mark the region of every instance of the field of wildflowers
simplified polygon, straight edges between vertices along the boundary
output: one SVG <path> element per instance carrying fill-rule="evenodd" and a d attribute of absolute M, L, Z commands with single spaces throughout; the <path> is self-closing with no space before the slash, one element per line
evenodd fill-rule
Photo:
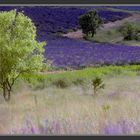
<path fill-rule="evenodd" d="M 0 134 L 17 135 L 96 135 L 131 135 L 140 134 L 140 99 L 139 101 L 140 93 L 140 47 L 136 45 L 131 46 L 117 43 L 113 44 L 108 42 L 102 43 L 81 39 L 72 39 L 62 36 L 65 33 L 79 30 L 78 17 L 90 10 L 97 9 L 99 16 L 103 19 L 103 23 L 113 23 L 116 21 L 132 16 L 131 12 L 114 11 L 110 10 L 106 7 L 62 7 L 32 6 L 28 7 L 8 6 L 1 6 L 0 11 L 8 11 L 12 9 L 17 9 L 17 11 L 23 11 L 25 15 L 30 17 L 37 28 L 37 41 L 46 41 L 45 52 L 44 57 L 52 63 L 51 70 L 48 72 L 44 71 L 38 74 L 32 75 L 26 75 L 32 77 L 33 81 L 27 84 L 23 79 L 19 79 L 16 84 L 13 91 L 11 100 L 7 103 L 3 100 L 2 95 L 0 97 Z M 97 78 L 101 79 L 104 83 L 105 87 L 97 91 L 97 95 L 95 95 L 93 81 Z M 140 7 L 116 7 L 113 7 L 119 9 L 135 10 L 139 11 Z"/>
<path fill-rule="evenodd" d="M 97 96 L 92 96 L 93 92 L 93 89 L 90 85 L 84 89 L 83 85 L 73 85 L 69 87 L 64 88 L 58 87 L 52 86 L 54 85 L 47 86 L 47 84 L 40 88 L 31 87 L 25 83 L 21 83 L 19 88 L 15 91 L 10 102 L 6 104 L 2 99 L 4 98 L 0 97 L 1 102 L 0 107 L 0 112 L 1 116 L 0 123 L 0 134 L 17 135 L 132 135 L 140 133 L 140 122 L 139 117 L 140 113 L 139 106 L 140 87 L 139 84 L 140 80 L 139 73 L 139 66 L 126 66 L 124 67 L 116 66 L 116 68 L 112 67 L 105 67 L 96 69 L 92 68 L 71 72 L 67 72 L 60 74 L 49 74 L 44 78 L 55 80 L 60 77 L 64 77 L 72 80 L 77 76 L 82 77 L 79 75 L 82 75 L 84 79 L 98 76 L 102 77 L 105 84 L 105 88 L 99 91 Z"/>
<path fill-rule="evenodd" d="M 111 76 L 107 75 L 104 78 L 105 85 L 105 89 L 99 91 L 98 96 L 92 97 L 91 95 L 93 91 L 92 87 L 88 88 L 84 90 L 79 86 L 74 86 L 66 88 L 60 88 L 49 86 L 42 89 L 35 90 L 31 88 L 26 85 L 21 85 L 24 87 L 18 91 L 14 94 L 12 99 L 7 106 L 3 101 L 0 108 L 1 116 L 2 120 L 1 121 L 1 133 L 5 133 L 11 135 L 22 135 L 20 134 L 29 135 L 132 135 L 140 133 L 140 125 L 139 114 L 140 116 L 139 104 L 140 104 L 139 100 L 140 92 L 139 82 L 140 76 L 134 71 L 133 70 L 131 74 L 127 73 L 124 75 L 123 73 L 117 74 Z M 2 125 L 5 121 L 5 124 L 2 132 Z M 127 72 L 124 68 L 123 72 Z"/>

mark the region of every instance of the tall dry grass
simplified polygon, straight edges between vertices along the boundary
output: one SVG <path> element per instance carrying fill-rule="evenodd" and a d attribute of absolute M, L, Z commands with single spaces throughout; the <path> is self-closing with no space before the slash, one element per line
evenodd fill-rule
<path fill-rule="evenodd" d="M 2 96 L 0 99 L 1 100 L 0 107 L 0 134 L 19 134 L 25 131 L 24 130 L 20 131 L 22 127 L 26 126 L 27 121 L 30 121 L 35 128 L 39 128 L 41 126 L 50 125 L 50 127 L 54 125 L 57 131 L 51 132 L 47 130 L 46 134 L 61 135 L 80 135 L 103 134 L 107 133 L 106 131 L 119 131 L 109 126 L 120 121 L 125 121 L 134 123 L 133 126 L 132 131 L 127 132 L 131 134 L 136 134 L 140 133 L 140 130 L 137 125 L 140 120 L 140 99 L 139 101 L 140 93 L 140 76 L 119 76 L 109 77 L 105 79 L 105 89 L 98 92 L 98 95 L 94 97 L 95 96 L 90 95 L 93 93 L 92 87 L 87 89 L 83 91 L 82 87 L 71 87 L 63 89 L 59 88 L 51 87 L 42 89 L 34 90 L 23 84 L 22 88 L 16 93 L 12 95 L 12 100 L 8 103 L 4 102 Z M 40 130 L 35 133 L 40 135 Z M 134 126 L 138 128 L 136 130 Z M 29 132 L 27 131 L 25 134 Z"/>

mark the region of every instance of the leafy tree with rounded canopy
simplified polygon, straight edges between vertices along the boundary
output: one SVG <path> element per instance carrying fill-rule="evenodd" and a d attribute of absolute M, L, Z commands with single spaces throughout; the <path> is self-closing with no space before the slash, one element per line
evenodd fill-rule
<path fill-rule="evenodd" d="M 96 30 L 99 28 L 102 23 L 102 21 L 97 12 L 98 11 L 90 11 L 85 14 L 81 16 L 80 15 L 79 22 L 79 23 L 81 27 L 84 34 L 86 34 L 86 36 L 87 36 L 91 35 L 92 37 L 96 34 Z"/>
<path fill-rule="evenodd" d="M 44 64 L 44 57 L 43 55 L 45 42 L 37 42 L 36 39 L 36 28 L 31 19 L 24 15 L 23 12 L 17 12 L 16 10 L 12 10 L 8 12 L 1 12 L 0 15 L 0 88 L 2 88 L 3 92 L 4 99 L 7 101 L 11 100 L 10 99 L 12 88 L 18 78 L 23 76 L 26 74 L 35 73 L 39 71 L 43 68 Z"/>

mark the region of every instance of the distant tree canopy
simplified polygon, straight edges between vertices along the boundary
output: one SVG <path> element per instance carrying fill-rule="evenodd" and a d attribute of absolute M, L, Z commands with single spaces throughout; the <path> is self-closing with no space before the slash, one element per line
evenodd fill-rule
<path fill-rule="evenodd" d="M 81 16 L 80 15 L 79 22 L 79 23 L 81 27 L 84 34 L 86 34 L 86 36 L 90 36 L 91 34 L 92 38 L 96 33 L 96 30 L 99 28 L 102 23 L 102 21 L 97 12 L 98 11 L 89 11 L 89 12 Z"/>
<path fill-rule="evenodd" d="M 47 43 L 43 42 L 37 42 L 36 39 L 36 28 L 31 19 L 27 17 L 21 12 L 17 12 L 16 10 L 11 10 L 13 11 L 5 12 L 1 12 L 0 15 L 0 88 L 2 88 L 3 92 L 4 99 L 9 102 L 12 88 L 15 83 L 15 82 L 20 76 L 24 76 L 25 73 L 32 73 L 40 71 L 43 67 L 44 58 L 43 54 L 44 50 L 43 46 Z"/>
<path fill-rule="evenodd" d="M 140 26 L 134 23 L 129 22 L 125 22 L 119 29 L 119 30 L 123 36 L 124 38 L 124 40 L 140 40 Z"/>

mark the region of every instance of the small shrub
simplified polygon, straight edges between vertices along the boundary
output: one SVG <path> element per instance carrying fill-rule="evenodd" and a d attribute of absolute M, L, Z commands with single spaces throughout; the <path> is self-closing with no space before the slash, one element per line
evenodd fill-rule
<path fill-rule="evenodd" d="M 139 41 L 140 41 L 140 31 L 138 34 L 137 32 L 136 40 Z"/>
<path fill-rule="evenodd" d="M 65 79 L 58 79 L 54 81 L 53 84 L 54 85 L 59 88 L 67 88 L 69 85 L 68 81 Z"/>
<path fill-rule="evenodd" d="M 138 40 L 140 37 L 139 38 L 140 34 L 139 35 L 140 31 L 140 26 L 135 24 L 136 23 L 125 22 L 119 29 L 120 33 L 123 35 L 125 41 L 126 40 Z"/>
<path fill-rule="evenodd" d="M 96 77 L 96 78 L 92 80 L 93 90 L 94 90 L 94 94 L 97 94 L 97 91 L 100 89 L 104 89 L 105 85 L 104 83 L 103 85 L 103 82 L 101 78 Z"/>

